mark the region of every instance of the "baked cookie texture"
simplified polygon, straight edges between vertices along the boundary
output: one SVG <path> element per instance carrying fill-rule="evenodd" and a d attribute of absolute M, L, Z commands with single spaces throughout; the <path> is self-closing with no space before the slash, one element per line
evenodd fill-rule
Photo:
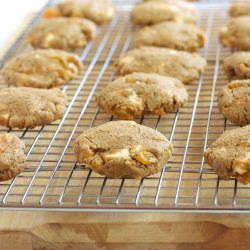
<path fill-rule="evenodd" d="M 235 177 L 240 183 L 247 184 L 250 182 L 250 125 L 240 128 L 234 129 L 226 132 L 222 135 L 205 151 L 204 155 L 206 160 L 209 165 L 213 168 L 220 178 L 227 180 L 231 177 Z"/>
<path fill-rule="evenodd" d="M 186 23 L 168 22 L 162 22 L 151 26 L 147 26 L 138 31 L 135 37 L 135 43 L 134 41 L 136 47 L 143 46 L 153 46 L 166 47 L 178 50 L 184 50 L 192 52 L 196 51 L 200 48 L 204 47 L 205 41 L 205 37 L 204 32 L 195 26 L 191 24 Z"/>
<path fill-rule="evenodd" d="M 96 99 L 99 106 L 107 112 L 115 115 L 121 119 L 126 119 L 131 120 L 140 115 L 147 114 L 162 115 L 166 113 L 175 111 L 180 107 L 184 105 L 188 98 L 188 94 L 186 89 L 182 83 L 177 79 L 150 73 L 134 73 L 118 78 L 112 82 L 98 94 Z"/>
<path fill-rule="evenodd" d="M 0 136 L 0 181 L 5 181 L 9 180 L 13 178 L 19 174 L 24 170 L 26 160 L 24 151 L 25 147 L 25 146 L 24 142 L 19 139 L 19 138 L 12 134 L 6 133 L 1 133 Z"/>
<path fill-rule="evenodd" d="M 135 5 L 131 13 L 131 18 L 134 23 L 140 25 L 149 25 L 165 21 L 169 21 L 184 22 L 195 23 L 197 19 L 197 12 L 195 8 L 191 5 L 187 3 L 183 2 L 174 2 L 170 3 L 159 1 L 154 2 L 150 0 L 149 2 L 145 2 Z"/>
<path fill-rule="evenodd" d="M 105 22 L 110 21 L 113 17 L 115 13 L 115 10 L 111 0 L 107 0 L 67 0 L 58 4 L 56 7 L 45 10 L 44 16 L 47 17 L 56 17 L 60 16 L 69 17 L 79 17 L 86 18 L 93 21 L 98 24 L 101 24 Z"/>
<path fill-rule="evenodd" d="M 236 52 L 229 56 L 224 59 L 223 64 L 223 68 L 225 72 L 229 79 L 246 79 L 250 78 L 250 52 L 249 52 L 243 51 L 245 52 Z"/>
<path fill-rule="evenodd" d="M 249 124 L 250 124 L 250 79 L 246 80 L 235 80 L 231 82 L 227 85 L 221 88 L 221 89 L 218 96 L 218 104 L 221 112 L 228 120 L 237 125 L 242 126 Z"/>
<path fill-rule="evenodd" d="M 185 4 L 186 2 L 190 2 L 199 1 L 197 0 L 143 0 L 143 2 L 150 2 L 148 1 L 157 2 L 161 2 L 172 3 L 176 3 L 180 2 Z"/>
<path fill-rule="evenodd" d="M 10 88 L 4 88 L 0 90 L 0 125 L 12 128 L 35 128 L 33 127 L 49 124 L 61 118 L 66 110 L 66 102 L 67 104 L 66 96 L 63 92 L 58 89 L 40 89 L 24 87 L 15 88 L 14 86 Z"/>
<path fill-rule="evenodd" d="M 79 73 L 82 67 L 79 57 L 71 53 L 65 52 L 60 50 L 50 49 L 45 50 L 40 49 L 28 52 L 25 52 L 14 57 L 4 65 L 4 67 L 1 72 L 6 84 L 14 86 L 19 86 L 39 88 L 50 88 L 62 85 L 66 83 L 76 77 Z"/>
<path fill-rule="evenodd" d="M 77 160 L 77 162 L 81 164 L 85 164 L 95 172 L 110 178 L 133 178 L 140 179 L 159 172 L 167 162 L 172 154 L 173 147 L 166 137 L 159 132 L 148 127 L 136 123 L 132 121 L 113 121 L 87 130 L 76 138 L 74 146 Z"/>
<path fill-rule="evenodd" d="M 250 2 L 245 2 L 241 3 L 232 3 L 229 8 L 229 12 L 230 16 L 234 17 L 243 16 L 249 16 L 250 14 Z"/>
<path fill-rule="evenodd" d="M 249 26 L 250 20 L 250 16 L 242 16 L 240 17 L 234 18 L 229 22 L 227 26 L 223 27 L 220 32 L 220 40 L 221 42 L 224 46 L 240 50 L 250 50 L 250 24 Z"/>
<path fill-rule="evenodd" d="M 28 35 L 28 42 L 33 46 L 39 48 L 52 48 L 65 50 L 85 47 L 88 42 L 93 39 L 96 32 L 96 25 L 91 21 L 86 19 L 80 18 L 70 18 L 59 17 L 51 19 L 43 19 L 32 28 Z"/>
<path fill-rule="evenodd" d="M 136 72 L 157 73 L 161 75 L 164 75 L 177 78 L 182 82 L 186 84 L 198 79 L 201 73 L 203 73 L 207 65 L 206 60 L 199 55 L 195 53 L 191 53 L 184 51 L 179 51 L 171 49 L 165 48 L 144 46 L 139 48 L 133 49 L 127 52 L 124 57 L 118 60 L 115 65 L 119 74 L 124 75 Z"/>

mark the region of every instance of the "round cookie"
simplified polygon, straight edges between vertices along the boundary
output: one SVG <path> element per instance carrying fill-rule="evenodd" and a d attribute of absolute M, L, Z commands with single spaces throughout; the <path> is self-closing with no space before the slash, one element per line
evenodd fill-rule
<path fill-rule="evenodd" d="M 111 1 L 109 0 L 66 0 L 56 5 L 58 6 L 50 8 L 49 8 L 45 10 L 44 16 L 48 18 L 53 17 L 63 16 L 66 17 L 77 17 L 86 18 L 98 24 L 101 24 L 112 19 L 115 13 L 114 6 L 113 6 Z"/>
<path fill-rule="evenodd" d="M 236 125 L 242 126 L 246 125 L 250 123 L 250 81 L 249 79 L 247 80 L 236 80 L 231 82 L 227 85 L 221 88 L 221 89 L 218 96 L 218 104 L 221 112 L 228 120 Z"/>
<path fill-rule="evenodd" d="M 244 184 L 250 183 L 250 125 L 240 128 L 234 129 L 226 132 L 222 135 L 205 151 L 204 155 L 207 163 L 213 168 L 220 178 L 227 180 L 231 177 L 235 177 L 238 181 Z"/>
<path fill-rule="evenodd" d="M 131 15 L 132 20 L 135 24 L 144 25 L 149 25 L 161 22 L 167 21 L 171 21 L 186 22 L 195 23 L 197 18 L 197 13 L 195 8 L 191 5 L 187 3 L 181 2 L 174 2 L 170 3 L 157 1 L 156 2 L 151 1 L 145 2 L 137 4 L 132 10 Z"/>
<path fill-rule="evenodd" d="M 77 162 L 81 164 L 87 164 L 93 171 L 111 178 L 133 178 L 140 179 L 159 172 L 167 162 L 171 155 L 173 149 L 171 143 L 159 132 L 148 127 L 143 126 L 131 121 L 113 121 L 87 130 L 76 138 L 74 146 L 77 160 Z"/>
<path fill-rule="evenodd" d="M 79 72 L 82 67 L 79 57 L 71 53 L 65 52 L 60 50 L 50 49 L 45 50 L 40 49 L 28 52 L 25 52 L 14 57 L 4 65 L 4 67 L 1 72 L 6 84 L 14 86 L 19 86 L 41 88 L 50 88 L 62 85 L 66 83 L 77 76 Z"/>
<path fill-rule="evenodd" d="M 185 84 L 187 84 L 193 81 L 198 79 L 201 73 L 203 73 L 207 64 L 205 59 L 199 55 L 195 53 L 191 53 L 184 51 L 179 51 L 171 49 L 158 47 L 143 46 L 139 48 L 133 49 L 127 52 L 124 57 L 118 60 L 115 65 L 119 74 L 124 75 L 129 74 L 134 72 L 157 73 L 161 75 L 164 75 L 177 78 L 178 79 Z"/>
<path fill-rule="evenodd" d="M 229 79 L 246 79 L 250 78 L 250 52 L 249 52 L 243 51 L 245 52 L 236 52 L 232 54 L 232 55 L 225 58 L 223 64 L 223 68 Z"/>
<path fill-rule="evenodd" d="M 4 88 L 0 90 L 0 125 L 5 126 L 12 128 L 35 128 L 33 127 L 49 124 L 61 118 L 66 110 L 66 105 L 67 101 L 66 96 L 63 92 L 58 89 L 40 89 L 24 87 L 15 88 L 14 86 L 10 88 Z"/>
<path fill-rule="evenodd" d="M 97 102 L 99 106 L 107 112 L 115 115 L 122 119 L 133 119 L 138 116 L 145 114 L 164 115 L 162 114 L 175 111 L 180 107 L 184 105 L 188 98 L 188 94 L 183 84 L 177 79 L 151 73 L 134 73 L 118 78 L 112 82 L 105 88 L 101 91 L 97 97 Z"/>
<path fill-rule="evenodd" d="M 240 17 L 234 18 L 229 22 L 227 26 L 223 27 L 220 32 L 220 40 L 221 42 L 224 46 L 240 50 L 250 50 L 250 24 L 249 26 L 250 20 L 250 16 L 242 16 Z"/>
<path fill-rule="evenodd" d="M 135 37 L 135 47 L 144 46 L 153 46 L 166 47 L 174 49 L 181 50 L 192 51 L 190 52 L 196 51 L 200 48 L 204 47 L 205 41 L 205 37 L 203 31 L 191 24 L 186 23 L 168 22 L 162 22 L 151 26 L 147 26 L 139 30 Z"/>
<path fill-rule="evenodd" d="M 26 159 L 25 156 L 24 152 L 25 146 L 24 142 L 19 139 L 19 138 L 12 134 L 6 133 L 2 133 L 4 134 L 0 134 L 0 181 L 5 181 L 9 180 L 13 178 L 22 172 L 25 166 Z"/>
<path fill-rule="evenodd" d="M 93 38 L 96 31 L 96 25 L 91 21 L 86 19 L 80 18 L 68 18 L 59 17 L 51 19 L 43 19 L 32 28 L 28 35 L 28 42 L 33 46 L 39 48 L 52 48 L 65 50 L 69 49 L 84 48 L 88 42 Z"/>
<path fill-rule="evenodd" d="M 249 16 L 250 14 L 250 2 L 245 2 L 241 3 L 232 3 L 229 8 L 229 12 L 230 16 L 234 17 L 243 16 Z"/>

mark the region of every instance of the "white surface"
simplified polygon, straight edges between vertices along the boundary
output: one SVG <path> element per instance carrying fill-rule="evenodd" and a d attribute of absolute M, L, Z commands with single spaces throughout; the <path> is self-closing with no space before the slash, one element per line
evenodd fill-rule
<path fill-rule="evenodd" d="M 39 10 L 47 1 L 48 0 L 0 0 L 0 47 L 2 46 L 4 42 L 16 29 L 25 17 L 28 14 L 35 11 Z"/>

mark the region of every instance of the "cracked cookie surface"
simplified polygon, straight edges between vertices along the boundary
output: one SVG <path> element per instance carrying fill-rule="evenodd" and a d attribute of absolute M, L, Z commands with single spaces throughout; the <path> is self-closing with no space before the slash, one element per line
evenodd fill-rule
<path fill-rule="evenodd" d="M 112 121 L 89 129 L 76 138 L 74 147 L 78 163 L 85 164 L 94 171 L 110 178 L 133 178 L 140 179 L 159 172 L 167 162 L 172 154 L 172 144 L 168 141 L 166 137 L 159 132 L 148 127 L 140 125 L 132 121 Z"/>
<path fill-rule="evenodd" d="M 186 84 L 198 79 L 201 73 L 203 73 L 207 64 L 205 59 L 199 55 L 195 53 L 191 53 L 184 51 L 179 51 L 171 49 L 156 47 L 144 46 L 139 48 L 128 51 L 125 56 L 118 60 L 115 65 L 119 74 L 124 75 L 129 74 L 134 72 L 157 73 L 161 75 L 164 75 L 177 78 L 182 82 Z"/>
<path fill-rule="evenodd" d="M 221 88 L 221 89 L 218 96 L 218 104 L 221 112 L 228 120 L 237 125 L 242 126 L 246 125 L 250 123 L 250 81 L 249 79 L 247 80 L 236 80 L 231 82 L 227 85 Z"/>
<path fill-rule="evenodd" d="M 177 79 L 151 73 L 134 73 L 117 79 L 107 85 L 97 96 L 97 102 L 99 106 L 107 112 L 115 115 L 121 119 L 127 119 L 129 120 L 141 115 L 146 114 L 162 115 L 166 113 L 175 111 L 180 107 L 184 105 L 188 98 L 188 94 L 186 89 L 182 83 Z"/>
<path fill-rule="evenodd" d="M 166 21 L 187 22 L 191 23 L 195 23 L 197 18 L 197 13 L 195 8 L 191 5 L 187 3 L 183 2 L 174 2 L 170 3 L 157 1 L 158 2 L 154 2 L 150 1 L 149 2 L 145 2 L 137 4 L 133 9 L 131 15 L 132 20 L 135 24 L 144 25 L 149 25 L 160 22 Z"/>
<path fill-rule="evenodd" d="M 229 8 L 229 13 L 232 17 L 245 16 L 249 16 L 250 14 L 250 2 L 244 2 L 242 3 L 232 3 Z"/>
<path fill-rule="evenodd" d="M 250 78 L 250 52 L 243 51 L 245 52 L 236 52 L 229 56 L 225 58 L 223 64 L 223 68 L 229 79 L 246 79 Z"/>
<path fill-rule="evenodd" d="M 249 26 L 250 20 L 250 16 L 242 16 L 240 17 L 234 18 L 229 22 L 227 26 L 223 27 L 220 32 L 220 40 L 221 42 L 224 46 L 240 50 L 250 50 L 250 24 Z"/>
<path fill-rule="evenodd" d="M 135 47 L 144 46 L 153 46 L 166 47 L 174 49 L 181 50 L 192 51 L 190 52 L 196 51 L 200 48 L 204 47 L 205 41 L 205 37 L 203 31 L 191 24 L 184 23 L 170 22 L 162 22 L 151 26 L 147 26 L 138 31 L 135 37 Z"/>
<path fill-rule="evenodd" d="M 204 154 L 206 161 L 215 171 L 220 178 L 227 180 L 231 177 L 235 177 L 238 181 L 244 184 L 250 183 L 250 125 L 240 128 L 234 129 L 226 132 L 222 135 L 206 150 Z"/>
<path fill-rule="evenodd" d="M 39 49 L 29 52 L 25 52 L 14 57 L 4 65 L 4 67 L 1 72 L 4 78 L 6 84 L 14 86 L 19 86 L 41 88 L 50 88 L 62 85 L 66 83 L 77 76 L 79 72 L 82 67 L 79 57 L 71 53 L 65 52 L 60 50 L 50 49 L 45 50 Z"/>
<path fill-rule="evenodd" d="M 115 10 L 113 5 L 111 1 L 109 0 L 67 0 L 60 3 L 58 3 L 56 7 L 49 8 L 45 10 L 44 16 L 48 18 L 53 17 L 63 16 L 66 17 L 80 17 L 89 19 L 98 24 L 101 24 L 105 22 L 110 21 L 113 17 L 115 13 Z"/>
<path fill-rule="evenodd" d="M 0 181 L 5 181 L 9 180 L 13 178 L 19 174 L 24 170 L 26 160 L 25 153 L 24 154 L 25 145 L 23 141 L 22 141 L 16 136 L 12 134 L 8 133 L 3 133 L 1 134 L 0 135 Z"/>
<path fill-rule="evenodd" d="M 69 49 L 84 48 L 88 42 L 93 39 L 94 35 L 96 32 L 96 25 L 91 21 L 86 19 L 80 18 L 68 18 L 58 17 L 51 19 L 43 19 L 32 28 L 28 35 L 28 42 L 33 46 L 39 48 L 52 48 L 65 50 Z"/>
<path fill-rule="evenodd" d="M 33 127 L 49 124 L 61 118 L 66 110 L 66 105 L 67 101 L 66 96 L 63 92 L 58 89 L 40 89 L 25 87 L 12 88 L 4 88 L 0 90 L 0 125 L 12 128 L 35 128 Z"/>

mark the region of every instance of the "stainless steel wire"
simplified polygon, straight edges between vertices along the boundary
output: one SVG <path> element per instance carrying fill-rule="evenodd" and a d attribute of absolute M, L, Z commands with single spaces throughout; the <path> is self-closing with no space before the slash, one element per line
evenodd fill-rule
<path fill-rule="evenodd" d="M 111 22 L 100 27 L 97 36 L 83 51 L 79 50 L 75 51 L 80 57 L 85 68 L 78 77 L 67 84 L 63 89 L 68 97 L 68 105 L 67 110 L 63 118 L 53 124 L 33 129 L 18 130 L 1 128 L 1 132 L 13 133 L 20 137 L 26 144 L 27 168 L 23 173 L 11 181 L 0 183 L 0 209 L 5 209 L 68 211 L 115 211 L 132 211 L 136 210 L 145 211 L 204 211 L 217 212 L 221 211 L 248 212 L 250 208 L 250 199 L 249 188 L 237 182 L 233 179 L 226 181 L 220 180 L 210 167 L 204 162 L 203 153 L 205 148 L 225 130 L 235 128 L 232 124 L 224 120 L 217 107 L 217 93 L 219 88 L 228 82 L 220 66 L 224 57 L 231 53 L 230 49 L 222 48 L 218 42 L 218 31 L 227 21 L 226 9 L 229 1 L 223 1 L 215 4 L 214 1 L 201 1 L 197 6 L 200 12 L 200 19 L 198 24 L 206 33 L 206 47 L 199 52 L 208 60 L 207 70 L 199 80 L 187 86 L 189 94 L 189 103 L 177 112 L 158 117 L 148 115 L 136 119 L 137 122 L 155 129 L 166 135 L 174 145 L 174 153 L 169 162 L 160 173 L 142 180 L 123 179 L 119 180 L 112 180 L 94 173 L 86 167 L 76 163 L 73 148 L 73 143 L 76 136 L 90 127 L 96 126 L 115 119 L 98 108 L 95 101 L 95 94 L 116 77 L 113 63 L 129 49 L 133 47 L 133 35 L 135 31 L 129 19 L 129 10 L 136 1 L 120 1 L 115 1 L 117 12 L 116 16 Z M 1 60 L 1 64 L 20 51 L 32 49 L 26 44 L 26 33 L 39 18 L 40 14 L 35 17 Z M 1 87 L 5 86 L 2 79 Z"/>

